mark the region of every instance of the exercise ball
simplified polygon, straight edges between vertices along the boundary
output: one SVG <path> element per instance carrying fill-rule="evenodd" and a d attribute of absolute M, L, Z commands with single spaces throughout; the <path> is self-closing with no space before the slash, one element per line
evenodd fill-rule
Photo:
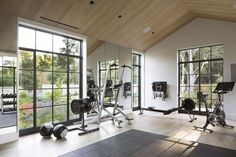
<path fill-rule="evenodd" d="M 52 124 L 48 123 L 45 124 L 40 127 L 40 135 L 44 137 L 50 137 L 52 135 L 53 131 L 54 128 Z"/>
<path fill-rule="evenodd" d="M 65 125 L 59 124 L 55 126 L 53 130 L 53 134 L 56 138 L 61 139 L 61 138 L 65 138 L 66 134 L 67 136 L 68 131 L 67 127 L 63 126 Z"/>

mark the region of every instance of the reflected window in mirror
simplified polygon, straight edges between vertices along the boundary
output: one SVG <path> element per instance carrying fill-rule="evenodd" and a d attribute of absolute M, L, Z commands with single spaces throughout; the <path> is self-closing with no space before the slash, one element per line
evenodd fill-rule
<path fill-rule="evenodd" d="M 1 104 L 0 111 L 0 130 L 1 128 L 0 134 L 4 134 L 10 132 L 14 132 L 16 131 L 17 119 L 17 115 L 16 117 L 17 111 L 17 105 L 16 86 L 16 57 L 14 56 L 7 56 L 4 55 L 0 56 L 0 93 L 1 99 L 0 106 Z"/>

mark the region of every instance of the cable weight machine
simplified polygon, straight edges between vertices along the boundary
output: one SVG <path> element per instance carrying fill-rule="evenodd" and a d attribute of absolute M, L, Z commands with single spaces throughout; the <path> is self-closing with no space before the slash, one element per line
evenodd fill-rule
<path fill-rule="evenodd" d="M 133 69 L 129 66 L 125 65 L 121 66 L 122 70 L 122 72 L 119 79 L 119 84 L 113 85 L 112 86 L 112 81 L 108 79 L 110 72 L 110 68 L 114 66 L 119 66 L 115 64 L 109 65 L 111 64 L 108 64 L 103 88 L 102 88 L 100 93 L 101 93 L 100 99 L 98 102 L 99 106 L 98 121 L 97 119 L 98 125 L 104 117 L 111 117 L 114 124 L 115 122 L 119 125 L 116 127 L 121 128 L 121 124 L 123 121 L 118 119 L 115 115 L 119 114 L 123 115 L 128 122 L 128 124 L 131 124 L 131 120 L 133 120 L 133 118 L 131 118 L 121 110 L 118 106 L 118 101 L 120 90 L 120 89 L 123 85 L 123 81 L 122 81 L 125 69 Z M 105 97 L 112 97 L 113 95 L 113 89 L 115 92 L 115 100 L 114 105 L 113 112 L 109 111 L 106 107 Z M 104 111 L 108 114 L 104 116 L 102 116 L 102 111 Z"/>

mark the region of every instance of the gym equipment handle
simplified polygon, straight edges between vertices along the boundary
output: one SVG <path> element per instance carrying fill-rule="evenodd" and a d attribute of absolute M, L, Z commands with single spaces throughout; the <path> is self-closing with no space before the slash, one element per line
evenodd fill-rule
<path fill-rule="evenodd" d="M 129 66 L 127 65 L 123 65 L 120 67 L 124 68 L 128 68 L 133 69 Z"/>

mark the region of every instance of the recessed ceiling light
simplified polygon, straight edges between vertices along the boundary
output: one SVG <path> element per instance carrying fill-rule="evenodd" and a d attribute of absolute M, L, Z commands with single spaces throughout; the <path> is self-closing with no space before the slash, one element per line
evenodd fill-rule
<path fill-rule="evenodd" d="M 121 13 L 119 16 L 118 14 L 118 18 L 121 18 L 122 17 Z"/>
<path fill-rule="evenodd" d="M 90 3 L 92 6 L 95 2 L 95 0 L 90 0 L 89 4 Z"/>
<path fill-rule="evenodd" d="M 236 4 L 233 4 L 232 6 L 235 10 L 236 8 Z"/>
<path fill-rule="evenodd" d="M 144 33 L 148 33 L 151 29 L 150 27 L 146 27 L 142 32 Z"/>

